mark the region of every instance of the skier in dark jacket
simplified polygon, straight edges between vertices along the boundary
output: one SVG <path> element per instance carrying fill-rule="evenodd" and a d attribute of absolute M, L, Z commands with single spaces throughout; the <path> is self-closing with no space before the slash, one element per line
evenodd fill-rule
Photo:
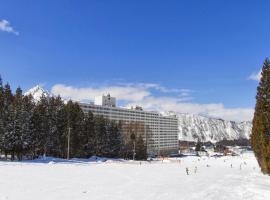
<path fill-rule="evenodd" d="M 189 175 L 189 170 L 190 169 L 186 168 L 186 174 Z"/>

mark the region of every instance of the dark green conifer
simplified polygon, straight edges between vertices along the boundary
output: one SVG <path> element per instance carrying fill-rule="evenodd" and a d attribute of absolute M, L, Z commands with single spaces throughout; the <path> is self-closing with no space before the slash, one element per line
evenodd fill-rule
<path fill-rule="evenodd" d="M 94 119 L 94 124 L 95 122 L 94 128 L 94 132 L 95 136 L 94 137 L 94 141 L 95 155 L 98 156 L 104 156 L 105 152 L 106 152 L 107 142 L 107 135 L 106 124 L 106 120 L 101 116 L 95 116 Z"/>
<path fill-rule="evenodd" d="M 266 174 L 270 174 L 270 62 L 267 57 L 263 65 L 262 72 L 262 76 L 259 85 L 257 89 L 256 104 L 254 116 L 253 121 L 253 125 L 251 139 L 251 144 L 254 151 L 256 157 L 261 168 L 261 171 Z"/>
<path fill-rule="evenodd" d="M 91 112 L 85 113 L 84 126 L 84 135 L 86 136 L 85 138 L 84 145 L 85 153 L 84 151 L 85 157 L 89 157 L 95 154 L 95 148 L 94 150 L 95 145 L 94 140 L 95 140 L 94 121 L 94 117 L 92 113 Z"/>
<path fill-rule="evenodd" d="M 137 136 L 136 143 L 136 160 L 146 160 L 147 158 L 147 149 L 144 141 L 142 136 L 140 134 L 138 138 Z"/>
<path fill-rule="evenodd" d="M 69 101 L 65 107 L 67 114 L 68 121 L 67 123 L 67 131 L 68 129 L 69 127 L 71 131 L 70 138 L 70 156 L 73 157 L 80 157 L 81 153 L 82 155 L 83 145 L 82 145 L 84 138 L 83 124 L 84 118 L 84 114 L 78 103 L 74 103 L 71 101 Z M 66 133 L 66 138 L 68 137 L 67 132 L 68 134 L 68 130 Z"/>
<path fill-rule="evenodd" d="M 14 132 L 14 115 L 15 117 L 13 101 L 14 97 L 11 90 L 10 86 L 8 83 L 4 86 L 3 93 L 3 97 L 4 95 L 3 101 L 4 99 L 3 112 L 3 125 L 4 129 L 2 139 L 2 144 L 1 148 L 3 152 L 4 150 L 5 155 L 9 154 L 7 153 L 11 154 L 13 160 L 15 154 L 13 146 L 14 142 L 13 134 Z"/>
<path fill-rule="evenodd" d="M 2 143 L 2 139 L 4 132 L 4 118 L 3 120 L 4 114 L 4 93 L 2 79 L 0 74 L 0 151 L 1 149 Z"/>

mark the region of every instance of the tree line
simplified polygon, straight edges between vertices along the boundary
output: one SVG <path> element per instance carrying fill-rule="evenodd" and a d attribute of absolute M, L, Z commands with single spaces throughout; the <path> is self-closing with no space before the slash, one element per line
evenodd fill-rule
<path fill-rule="evenodd" d="M 0 152 L 7 158 L 9 154 L 12 160 L 16 159 L 21 160 L 25 157 L 32 158 L 36 158 L 43 155 L 63 158 L 67 158 L 68 138 L 69 135 L 69 153 L 70 157 L 83 158 L 87 158 L 94 155 L 98 156 L 118 158 L 119 157 L 131 159 L 135 153 L 135 159 L 146 159 L 147 156 L 145 143 L 141 135 L 137 135 L 137 137 L 126 138 L 122 128 L 122 123 L 106 119 L 101 116 L 94 116 L 91 112 L 87 113 L 83 112 L 78 103 L 70 101 L 66 103 L 59 97 L 53 97 L 42 96 L 39 101 L 34 100 L 31 95 L 23 95 L 22 91 L 19 86 L 16 90 L 14 95 L 8 83 L 4 85 L 0 76 Z M 134 153 L 133 144 L 137 147 Z"/>

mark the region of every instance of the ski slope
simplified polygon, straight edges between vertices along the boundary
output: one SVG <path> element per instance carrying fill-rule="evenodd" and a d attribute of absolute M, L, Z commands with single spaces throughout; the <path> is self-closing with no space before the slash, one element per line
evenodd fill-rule
<path fill-rule="evenodd" d="M 175 159 L 160 161 L 153 161 L 151 164 L 147 162 L 137 162 L 118 160 L 109 160 L 105 162 L 96 162 L 92 160 L 74 160 L 67 162 L 60 160 L 53 160 L 25 162 L 0 162 L 0 200 L 60 200 L 84 200 L 88 199 L 95 200 L 105 200 L 109 199 L 118 200 L 138 200 L 155 199 L 170 200 L 174 199 L 189 200 L 195 199 L 220 200 L 251 200 L 249 199 L 263 200 L 270 199 L 270 177 L 261 174 L 256 161 L 252 153 L 246 153 L 240 156 L 234 157 L 208 158 L 206 157 L 189 157 L 181 158 L 181 162 Z M 189 168 L 189 175 L 186 174 L 186 168 Z M 197 171 L 195 174 L 195 167 L 197 167 Z"/>

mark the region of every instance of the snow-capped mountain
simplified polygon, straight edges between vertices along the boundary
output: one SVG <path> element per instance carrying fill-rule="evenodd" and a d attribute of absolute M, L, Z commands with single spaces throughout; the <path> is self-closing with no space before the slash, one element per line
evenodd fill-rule
<path fill-rule="evenodd" d="M 35 101 L 39 101 L 43 94 L 46 97 L 50 96 L 50 93 L 46 90 L 40 86 L 38 85 L 28 90 L 25 94 L 26 95 L 30 95 L 30 93 L 33 97 Z"/>
<path fill-rule="evenodd" d="M 252 127 L 252 123 L 248 121 L 249 122 L 242 122 L 226 121 L 221 119 L 217 119 L 191 114 L 177 114 L 179 123 L 179 139 L 189 141 L 197 141 L 198 139 L 205 142 L 207 141 L 216 142 L 226 139 L 226 140 L 230 140 L 249 139 L 251 132 Z"/>

